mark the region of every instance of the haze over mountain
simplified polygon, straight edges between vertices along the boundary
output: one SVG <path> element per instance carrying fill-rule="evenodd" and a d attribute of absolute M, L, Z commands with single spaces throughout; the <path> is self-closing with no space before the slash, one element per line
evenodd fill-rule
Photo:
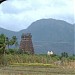
<path fill-rule="evenodd" d="M 49 19 L 41 19 L 39 20 L 38 20 L 34 22 L 26 29 L 22 30 L 18 32 L 11 31 L 0 28 L 0 33 L 3 33 L 10 37 L 11 36 L 16 35 L 18 39 L 19 43 L 20 42 L 20 38 L 22 34 L 23 33 L 27 33 L 28 32 L 32 34 L 33 43 L 35 51 L 35 53 L 48 53 L 46 52 L 51 50 L 55 53 L 60 54 L 62 52 L 68 52 L 69 54 L 73 54 L 74 52 L 74 24 L 71 24 L 61 20 Z"/>

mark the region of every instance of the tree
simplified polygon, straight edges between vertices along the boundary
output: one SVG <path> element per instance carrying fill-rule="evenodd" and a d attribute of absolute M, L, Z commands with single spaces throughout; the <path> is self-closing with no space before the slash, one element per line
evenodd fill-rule
<path fill-rule="evenodd" d="M 18 44 L 16 36 L 13 36 L 12 39 L 10 39 L 3 34 L 1 34 L 0 37 L 0 53 L 3 54 L 4 54 L 6 50 L 6 47 L 7 45 L 9 50 L 9 45 L 11 45 L 11 46 L 15 44 L 15 46 L 18 45 Z"/>
<path fill-rule="evenodd" d="M 3 65 L 6 65 L 5 53 L 6 49 L 7 42 L 6 41 L 6 36 L 3 34 L 1 34 L 0 37 L 0 56 L 2 60 L 3 61 L 1 61 Z"/>
<path fill-rule="evenodd" d="M 0 34 L 0 56 L 2 60 L 2 64 L 5 65 L 7 65 L 7 62 L 5 54 L 6 54 L 6 49 L 7 45 L 9 50 L 9 45 L 14 45 L 17 39 L 16 40 L 16 36 L 13 36 L 12 39 L 10 39 L 3 34 Z M 14 53 L 14 51 L 12 50 L 9 52 Z"/>
<path fill-rule="evenodd" d="M 68 57 L 68 53 L 64 52 L 62 54 L 61 52 L 61 57 L 66 57 L 67 58 Z"/>
<path fill-rule="evenodd" d="M 10 39 L 9 43 L 11 46 L 15 44 L 16 44 L 17 40 L 16 36 L 12 36 L 12 39 Z"/>
<path fill-rule="evenodd" d="M 13 43 L 15 46 L 16 48 L 18 46 L 17 37 L 15 36 L 12 37 Z"/>
<path fill-rule="evenodd" d="M 10 46 L 14 45 L 15 46 L 14 51 L 15 52 L 17 52 L 18 49 L 17 48 L 18 45 L 17 38 L 16 36 L 12 36 L 12 39 L 10 41 Z M 9 52 L 10 52 L 10 51 L 9 50 Z"/>
<path fill-rule="evenodd" d="M 9 48 L 10 42 L 8 41 L 10 41 L 8 37 L 6 37 L 6 44 L 9 50 Z"/>
<path fill-rule="evenodd" d="M 0 52 L 1 54 L 5 53 L 6 43 L 6 36 L 3 34 L 1 34 L 0 37 Z"/>
<path fill-rule="evenodd" d="M 16 42 L 17 39 L 16 36 L 12 36 L 13 41 Z"/>

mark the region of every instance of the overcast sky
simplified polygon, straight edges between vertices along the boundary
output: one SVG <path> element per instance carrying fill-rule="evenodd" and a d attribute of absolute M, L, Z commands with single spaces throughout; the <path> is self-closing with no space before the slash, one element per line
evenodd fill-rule
<path fill-rule="evenodd" d="M 45 19 L 52 18 L 57 19 L 64 20 L 68 22 L 73 24 L 74 22 L 74 12 L 75 14 L 74 6 L 75 2 L 74 2 L 75 0 L 9 0 L 5 2 L 4 1 L 1 5 L 0 3 L 0 27 L 14 31 L 18 31 L 24 29 L 25 29 L 33 22 L 39 19 L 40 19 L 47 18 Z"/>

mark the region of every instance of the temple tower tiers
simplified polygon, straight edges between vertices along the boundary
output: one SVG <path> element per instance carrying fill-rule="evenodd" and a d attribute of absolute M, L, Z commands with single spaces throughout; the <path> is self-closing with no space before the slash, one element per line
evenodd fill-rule
<path fill-rule="evenodd" d="M 23 33 L 21 37 L 20 47 L 20 51 L 21 49 L 23 53 L 34 54 L 34 50 L 32 41 L 32 37 L 31 33 L 27 33 L 25 34 Z"/>

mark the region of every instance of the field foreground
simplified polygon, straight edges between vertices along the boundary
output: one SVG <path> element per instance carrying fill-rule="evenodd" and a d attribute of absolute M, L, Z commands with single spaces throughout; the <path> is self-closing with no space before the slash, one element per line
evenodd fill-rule
<path fill-rule="evenodd" d="M 37 65 L 33 64 L 28 64 L 30 65 L 14 65 L 2 67 L 0 67 L 0 75 L 75 75 L 75 68 L 70 68 L 63 66 L 65 67 L 62 66 L 61 68 L 60 66 L 58 67 L 55 66 L 55 68 L 53 65 L 45 64 L 47 65 L 43 64 L 45 65 L 40 64 L 42 65 L 38 64 L 40 65 L 35 64 Z"/>

